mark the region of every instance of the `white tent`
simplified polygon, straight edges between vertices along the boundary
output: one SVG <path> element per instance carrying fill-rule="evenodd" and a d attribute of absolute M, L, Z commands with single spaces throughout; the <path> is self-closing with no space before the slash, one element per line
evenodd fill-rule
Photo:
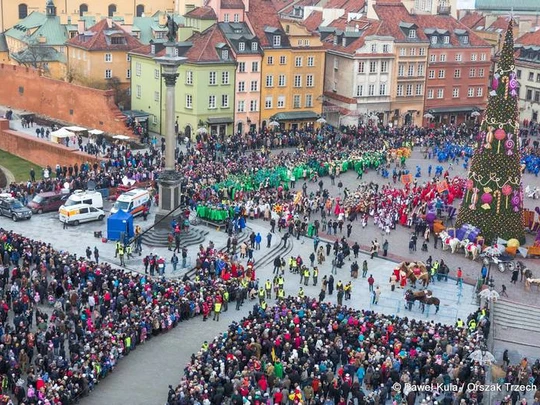
<path fill-rule="evenodd" d="M 82 127 L 76 126 L 71 126 L 69 127 L 64 127 L 69 131 L 76 132 L 80 132 L 88 130 L 87 129 Z"/>
<path fill-rule="evenodd" d="M 87 132 L 92 135 L 100 135 L 104 133 L 104 131 L 99 130 L 95 129 L 93 129 Z"/>
<path fill-rule="evenodd" d="M 131 137 L 124 135 L 117 135 L 113 136 L 113 139 L 120 140 L 127 140 L 131 139 Z"/>
<path fill-rule="evenodd" d="M 61 143 L 61 141 L 59 140 L 69 137 L 74 136 L 74 133 L 70 131 L 65 128 L 62 128 L 58 130 L 51 133 L 51 141 L 57 143 Z"/>

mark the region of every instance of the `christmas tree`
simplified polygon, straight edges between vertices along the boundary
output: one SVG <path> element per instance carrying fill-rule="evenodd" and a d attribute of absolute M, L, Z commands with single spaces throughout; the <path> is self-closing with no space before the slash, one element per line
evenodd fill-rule
<path fill-rule="evenodd" d="M 518 239 L 522 244 L 525 240 L 522 216 L 523 203 L 519 143 L 519 121 L 517 105 L 518 99 L 518 83 L 515 71 L 514 56 L 513 21 L 510 20 L 497 68 L 492 79 L 487 108 L 480 128 L 479 141 L 472 160 L 464 197 L 456 222 L 457 227 L 467 224 L 477 227 L 487 243 L 491 244 L 497 237 L 505 239 Z"/>

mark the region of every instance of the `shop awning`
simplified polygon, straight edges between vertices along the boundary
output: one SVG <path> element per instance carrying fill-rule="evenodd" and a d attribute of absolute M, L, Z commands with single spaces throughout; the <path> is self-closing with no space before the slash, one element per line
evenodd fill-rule
<path fill-rule="evenodd" d="M 233 118 L 231 117 L 209 117 L 207 121 L 209 125 L 224 124 L 229 124 L 233 123 Z"/>
<path fill-rule="evenodd" d="M 272 119 L 279 121 L 305 120 L 315 120 L 320 117 L 318 114 L 312 111 L 294 111 L 292 112 L 287 112 L 279 113 L 273 116 Z"/>
<path fill-rule="evenodd" d="M 428 109 L 428 113 L 429 112 L 433 114 L 449 113 L 470 112 L 474 110 L 479 110 L 479 111 L 483 110 L 481 109 L 476 106 L 451 106 L 449 107 L 440 107 Z"/>

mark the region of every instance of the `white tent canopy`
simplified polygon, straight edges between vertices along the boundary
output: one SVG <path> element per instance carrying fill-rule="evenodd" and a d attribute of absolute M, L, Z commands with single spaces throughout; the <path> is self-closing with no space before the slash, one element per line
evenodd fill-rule
<path fill-rule="evenodd" d="M 131 139 L 131 137 L 124 135 L 120 135 L 122 134 L 113 136 L 113 139 L 122 140 L 127 140 Z"/>
<path fill-rule="evenodd" d="M 86 131 L 87 129 L 82 127 L 76 126 L 72 126 L 68 127 L 64 127 L 69 131 L 78 132 Z"/>
<path fill-rule="evenodd" d="M 65 128 L 62 128 L 58 130 L 51 133 L 51 141 L 53 142 L 60 143 L 60 139 L 63 139 L 69 137 L 74 136 L 74 133 L 70 131 Z"/>
<path fill-rule="evenodd" d="M 93 129 L 87 132 L 92 135 L 100 135 L 104 133 L 104 131 L 99 130 L 95 129 Z"/>

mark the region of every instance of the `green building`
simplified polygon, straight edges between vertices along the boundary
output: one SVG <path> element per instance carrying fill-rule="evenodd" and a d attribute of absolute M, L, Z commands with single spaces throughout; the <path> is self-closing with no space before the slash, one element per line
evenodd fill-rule
<path fill-rule="evenodd" d="M 194 31 L 187 41 L 178 43 L 176 49 L 177 54 L 187 58 L 186 62 L 180 66 L 176 87 L 176 118 L 180 132 L 194 139 L 197 133 L 214 133 L 223 137 L 233 134 L 235 75 L 236 65 L 230 48 L 214 20 L 211 25 L 204 19 L 203 32 Z M 163 134 L 167 125 L 163 122 L 165 115 L 165 107 L 164 103 L 165 85 L 161 77 L 160 66 L 154 61 L 155 57 L 164 56 L 165 52 L 164 45 L 160 43 L 152 43 L 131 52 L 131 87 L 132 109 L 142 111 L 149 115 L 149 131 Z M 196 9 L 186 15 L 186 19 Z"/>

